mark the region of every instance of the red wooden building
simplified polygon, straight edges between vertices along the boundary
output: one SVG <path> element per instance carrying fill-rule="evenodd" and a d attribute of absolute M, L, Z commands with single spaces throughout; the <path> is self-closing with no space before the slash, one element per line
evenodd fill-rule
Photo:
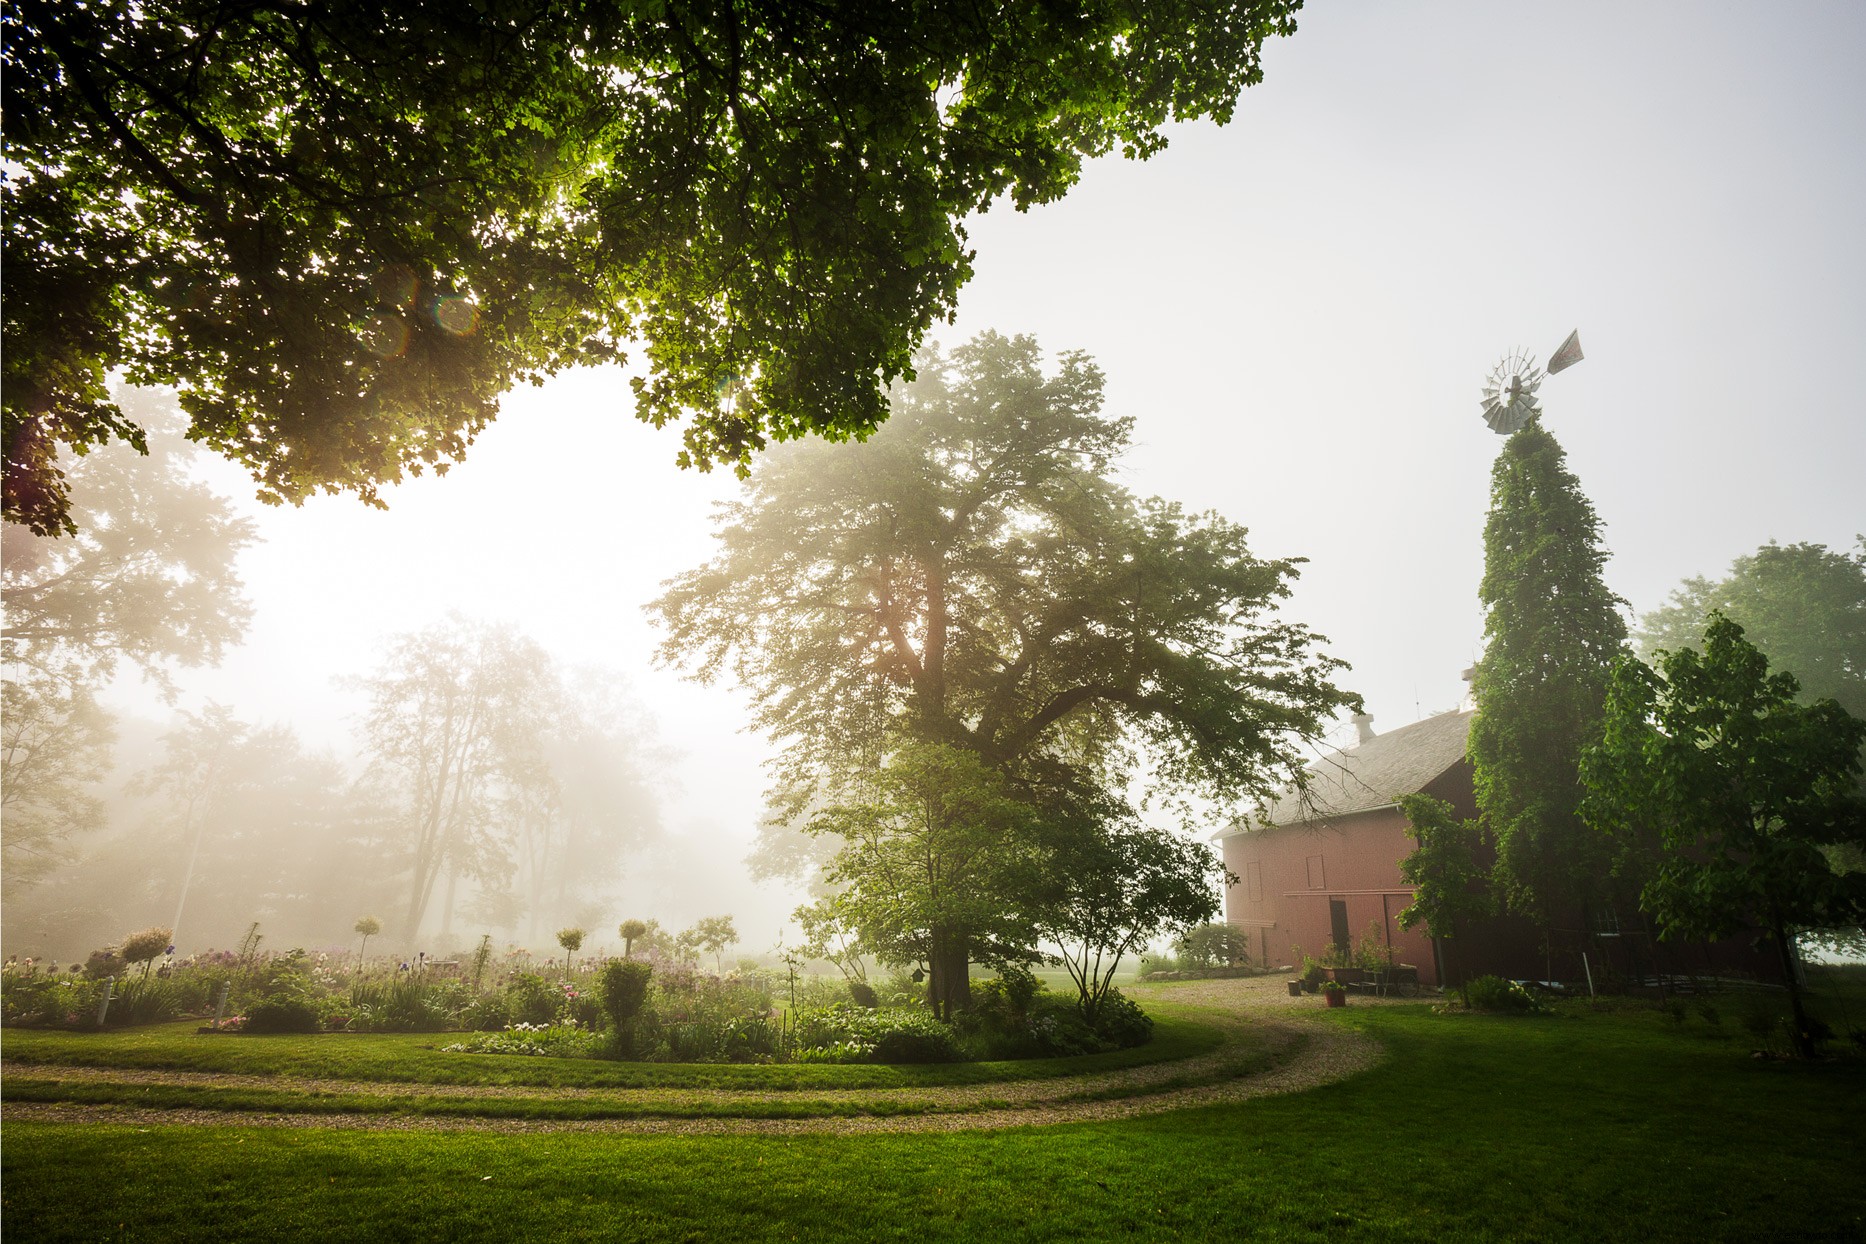
<path fill-rule="evenodd" d="M 1481 974 L 1584 985 L 1589 977 L 1639 980 L 1662 974 L 1780 979 L 1772 958 L 1740 939 L 1711 945 L 1655 943 L 1635 910 L 1595 912 L 1589 927 L 1544 931 L 1517 917 L 1488 918 L 1452 946 L 1436 946 L 1420 926 L 1404 931 L 1397 920 L 1414 895 L 1399 873 L 1399 862 L 1417 845 L 1395 800 L 1403 794 L 1424 793 L 1448 801 L 1461 818 L 1476 818 L 1471 767 L 1464 752 L 1473 712 L 1444 713 L 1384 734 L 1373 732 L 1370 717 L 1358 717 L 1359 743 L 1311 764 L 1307 794 L 1287 793 L 1258 816 L 1216 835 L 1226 866 L 1239 880 L 1226 891 L 1226 919 L 1249 936 L 1252 960 L 1264 966 L 1298 965 L 1304 952 L 1320 959 L 1330 946 L 1348 947 L 1373 935 L 1396 963 L 1415 966 L 1422 985 L 1451 984 Z"/>

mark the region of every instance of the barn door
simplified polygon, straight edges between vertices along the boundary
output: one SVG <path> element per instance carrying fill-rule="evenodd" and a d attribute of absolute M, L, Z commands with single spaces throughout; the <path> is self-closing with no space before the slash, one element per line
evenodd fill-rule
<path fill-rule="evenodd" d="M 1330 898 L 1330 911 L 1333 942 L 1338 951 L 1345 956 L 1351 952 L 1351 938 L 1348 920 L 1347 907 L 1344 899 L 1334 899 Z"/>

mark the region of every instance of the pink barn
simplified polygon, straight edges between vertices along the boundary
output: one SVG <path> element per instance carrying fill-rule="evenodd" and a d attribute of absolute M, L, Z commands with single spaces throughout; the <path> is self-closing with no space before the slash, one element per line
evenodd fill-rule
<path fill-rule="evenodd" d="M 1779 981 L 1775 958 L 1740 939 L 1716 943 L 1655 943 L 1636 911 L 1594 913 L 1590 928 L 1554 929 L 1546 945 L 1541 930 L 1518 917 L 1491 917 L 1449 946 L 1439 946 L 1419 927 L 1403 931 L 1397 917 L 1414 899 L 1398 865 L 1417 845 L 1395 800 L 1403 794 L 1424 793 L 1447 801 L 1461 818 L 1477 817 L 1466 743 L 1473 711 L 1444 713 L 1384 734 L 1374 734 L 1369 717 L 1358 717 L 1359 743 L 1310 765 L 1307 797 L 1287 793 L 1253 820 L 1238 823 L 1217 836 L 1227 868 L 1239 879 L 1226 893 L 1226 919 L 1249 937 L 1252 960 L 1264 966 L 1297 965 L 1303 952 L 1318 958 L 1331 946 L 1348 947 L 1372 933 L 1391 951 L 1391 961 L 1416 967 L 1421 985 L 1437 986 L 1488 973 L 1510 978 L 1566 981 L 1578 986 L 1590 978 L 1638 981 L 1657 975 L 1740 976 Z"/>

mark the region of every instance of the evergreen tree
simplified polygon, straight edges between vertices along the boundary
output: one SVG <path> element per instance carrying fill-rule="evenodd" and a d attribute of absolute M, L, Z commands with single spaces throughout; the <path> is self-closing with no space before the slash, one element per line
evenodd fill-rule
<path fill-rule="evenodd" d="M 1597 736 L 1611 667 L 1626 643 L 1626 627 L 1618 607 L 1624 603 L 1606 587 L 1600 573 L 1607 556 L 1594 508 L 1565 464 L 1565 452 L 1538 420 L 1532 420 L 1509 439 L 1493 468 L 1491 506 L 1485 529 L 1486 567 L 1479 594 L 1487 610 L 1485 654 L 1477 666 L 1474 687 L 1477 709 L 1468 744 L 1480 812 L 1497 847 L 1496 891 L 1507 907 L 1551 930 L 1559 919 L 1581 919 L 1585 908 L 1604 899 L 1600 883 L 1609 874 L 1607 846 L 1578 819 L 1580 755 Z"/>

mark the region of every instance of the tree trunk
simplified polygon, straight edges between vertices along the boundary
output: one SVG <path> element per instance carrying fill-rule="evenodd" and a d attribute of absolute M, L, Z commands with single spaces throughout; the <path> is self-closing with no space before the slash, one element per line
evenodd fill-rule
<path fill-rule="evenodd" d="M 456 896 L 458 876 L 458 868 L 454 867 L 449 870 L 443 908 L 441 934 L 443 942 L 450 941 L 453 935 L 452 924 Z"/>
<path fill-rule="evenodd" d="M 968 1009 L 970 1002 L 969 975 L 969 950 L 963 936 L 937 930 L 931 936 L 928 954 L 928 1002 L 936 1017 L 949 1021 L 957 1011 Z"/>
<path fill-rule="evenodd" d="M 1796 1052 L 1803 1059 L 1813 1059 L 1817 1053 L 1803 1001 L 1802 987 L 1799 980 L 1792 941 L 1779 920 L 1771 925 L 1771 934 L 1776 943 L 1784 971 L 1791 1007 L 1792 1025 Z"/>

